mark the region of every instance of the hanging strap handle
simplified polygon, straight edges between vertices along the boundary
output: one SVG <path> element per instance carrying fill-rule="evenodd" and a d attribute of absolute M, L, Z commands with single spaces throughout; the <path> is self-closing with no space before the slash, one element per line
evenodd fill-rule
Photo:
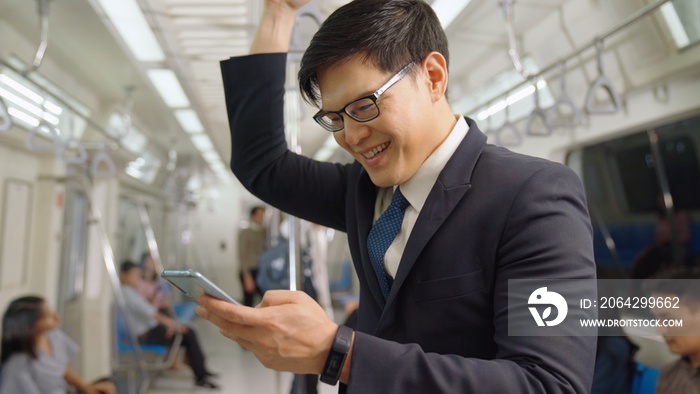
<path fill-rule="evenodd" d="M 516 147 L 522 145 L 523 137 L 515 124 L 510 121 L 509 105 L 508 101 L 508 97 L 506 94 L 505 101 L 505 121 L 503 125 L 495 132 L 495 141 L 497 145 L 502 146 L 512 147 Z M 507 135 L 509 134 L 515 137 L 515 141 L 511 142 L 502 138 L 503 135 Z"/>
<path fill-rule="evenodd" d="M 601 39 L 596 42 L 597 60 L 597 67 L 599 72 L 599 76 L 592 84 L 587 94 L 585 105 L 585 110 L 590 114 L 613 114 L 618 112 L 621 106 L 621 100 L 616 90 L 609 79 L 605 75 L 604 71 L 603 52 L 603 44 Z M 600 90 L 604 90 L 609 98 L 612 105 L 611 107 L 600 107 L 595 105 L 596 91 Z"/>
<path fill-rule="evenodd" d="M 94 156 L 90 166 L 90 175 L 95 178 L 108 178 L 113 177 L 116 173 L 115 166 L 113 161 L 106 151 L 101 150 Z M 107 170 L 100 170 L 100 164 L 104 164 L 107 168 Z"/>
<path fill-rule="evenodd" d="M 574 127 L 583 123 L 582 114 L 568 94 L 566 88 L 566 61 L 562 60 L 561 64 L 560 81 L 560 88 L 561 92 L 551 109 L 552 113 L 556 113 L 559 107 L 569 107 L 573 117 L 570 122 L 552 122 L 552 127 Z"/>
<path fill-rule="evenodd" d="M 25 140 L 25 147 L 31 151 L 42 151 L 46 152 L 51 151 L 55 151 L 59 149 L 61 145 L 61 143 L 58 130 L 46 121 L 42 119 L 38 125 L 30 131 Z M 51 140 L 51 144 L 42 144 L 35 141 L 36 137 L 44 134 L 48 134 Z"/>
<path fill-rule="evenodd" d="M 530 136 L 536 136 L 540 137 L 547 136 L 551 135 L 553 131 L 551 123 L 550 118 L 547 112 L 543 110 L 540 106 L 539 99 L 539 92 L 538 85 L 536 81 L 533 82 L 534 92 L 534 99 L 535 109 L 531 113 L 528 119 L 526 127 L 526 134 Z M 545 129 L 541 132 L 537 132 L 533 129 L 534 121 L 539 118 L 544 125 Z"/>
<path fill-rule="evenodd" d="M 49 0 L 38 0 L 41 31 L 40 32 L 41 40 L 32 63 L 32 68 L 28 72 L 37 71 L 43 62 L 49 43 Z"/>
<path fill-rule="evenodd" d="M 9 131 L 12 126 L 13 126 L 13 122 L 9 114 L 8 108 L 0 96 L 0 132 L 4 132 Z"/>
<path fill-rule="evenodd" d="M 69 137 L 64 143 L 60 145 L 59 152 L 59 159 L 63 162 L 67 164 L 82 164 L 86 162 L 88 157 L 86 150 L 82 143 L 74 137 Z M 77 156 L 73 156 L 68 153 L 72 150 L 77 151 Z"/>

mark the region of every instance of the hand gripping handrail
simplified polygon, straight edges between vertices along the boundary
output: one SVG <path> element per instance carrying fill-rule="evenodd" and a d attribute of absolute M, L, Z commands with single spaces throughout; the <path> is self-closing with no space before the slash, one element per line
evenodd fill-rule
<path fill-rule="evenodd" d="M 618 112 L 621 106 L 621 101 L 617 92 L 609 79 L 605 76 L 603 58 L 603 43 L 601 39 L 596 42 L 597 60 L 597 66 L 599 74 L 598 78 L 592 83 L 586 97 L 585 110 L 590 114 L 613 114 Z M 596 90 L 604 89 L 609 97 L 612 105 L 612 107 L 598 107 L 594 105 L 596 94 Z"/>
<path fill-rule="evenodd" d="M 13 124 L 13 122 L 9 114 L 8 108 L 0 96 L 0 132 L 4 132 L 9 131 Z"/>
<path fill-rule="evenodd" d="M 508 102 L 508 98 L 506 95 L 505 102 L 505 121 L 503 125 L 495 132 L 495 141 L 497 145 L 502 146 L 507 146 L 514 147 L 522 145 L 523 138 L 520 132 L 515 124 L 510 121 L 509 106 Z M 502 136 L 505 133 L 509 133 L 516 137 L 514 143 L 508 143 L 503 141 Z"/>
<path fill-rule="evenodd" d="M 540 107 L 539 94 L 539 90 L 538 85 L 535 79 L 533 83 L 534 91 L 534 100 L 535 108 L 530 115 L 527 122 L 526 129 L 526 134 L 530 136 L 539 136 L 537 137 L 547 136 L 551 135 L 553 131 L 550 119 L 549 114 Z M 534 123 L 538 118 L 541 119 L 545 128 L 542 132 L 536 132 L 533 128 Z"/>
<path fill-rule="evenodd" d="M 46 151 L 44 152 L 59 150 L 61 143 L 58 130 L 46 121 L 42 119 L 38 125 L 30 131 L 25 140 L 25 145 L 28 150 L 35 151 Z M 35 142 L 36 137 L 41 134 L 42 129 L 43 130 L 48 133 L 52 142 L 49 144 L 43 144 Z"/>
<path fill-rule="evenodd" d="M 581 112 L 567 93 L 566 84 L 566 61 L 562 60 L 561 64 L 560 81 L 560 94 L 556 99 L 554 104 L 551 109 L 551 114 L 556 114 L 558 107 L 569 107 L 571 111 L 572 117 L 571 121 L 561 120 L 552 122 L 552 127 L 574 127 L 582 124 L 582 114 Z"/>

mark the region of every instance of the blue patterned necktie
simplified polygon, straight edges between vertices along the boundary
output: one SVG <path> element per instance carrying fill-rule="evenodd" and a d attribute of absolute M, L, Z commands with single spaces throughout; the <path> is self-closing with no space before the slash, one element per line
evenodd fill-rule
<path fill-rule="evenodd" d="M 376 274 L 381 290 L 385 300 L 388 298 L 390 290 L 384 267 L 383 260 L 385 253 L 394 240 L 398 233 L 403 220 L 405 210 L 409 203 L 402 194 L 398 187 L 393 196 L 390 204 L 386 211 L 381 215 L 372 228 L 368 236 L 367 243 L 370 261 Z"/>

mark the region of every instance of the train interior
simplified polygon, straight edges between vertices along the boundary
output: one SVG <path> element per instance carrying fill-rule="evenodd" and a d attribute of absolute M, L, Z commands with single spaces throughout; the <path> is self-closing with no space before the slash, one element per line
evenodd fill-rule
<path fill-rule="evenodd" d="M 167 268 L 194 269 L 206 275 L 237 300 L 243 295 L 238 266 L 238 232 L 250 226 L 250 209 L 261 204 L 266 207 L 265 223 L 274 237 L 283 232 L 298 249 L 311 226 L 265 205 L 242 186 L 229 169 L 231 146 L 219 61 L 247 53 L 263 8 L 263 0 L 0 0 L 0 308 L 4 311 L 13 299 L 30 294 L 42 296 L 61 317 L 61 329 L 82 349 L 70 366 L 88 380 L 111 375 L 120 393 L 194 392 L 182 355 L 166 347 L 142 347 L 119 318 L 119 267 L 126 259 L 138 263 L 149 253 L 157 271 Z M 515 151 L 564 163 L 582 177 L 593 227 L 595 264 L 614 278 L 632 278 L 639 273 L 636 263 L 651 246 L 666 244 L 674 264 L 700 266 L 700 1 L 692 0 L 429 0 L 447 33 L 451 52 L 449 98 L 454 112 L 474 119 L 492 143 Z M 301 54 L 322 20 L 348 0 L 312 0 L 297 17 L 289 58 L 284 120 L 290 149 L 318 160 L 348 163 L 353 160 L 311 117 L 316 109 L 301 99 L 295 80 Z M 282 393 L 291 390 L 293 375 L 266 370 L 251 354 L 230 341 L 191 311 L 183 318 L 196 329 L 224 393 Z M 343 322 L 344 308 L 359 292 L 344 233 L 326 229 L 326 265 L 334 319 Z M 640 336 L 627 332 L 628 338 L 639 347 L 634 362 L 655 371 L 677 359 L 660 336 Z M 635 393 L 654 393 L 654 381 L 637 386 Z M 320 393 L 336 392 L 336 388 L 319 384 Z M 188 300 L 175 293 L 177 303 Z"/>

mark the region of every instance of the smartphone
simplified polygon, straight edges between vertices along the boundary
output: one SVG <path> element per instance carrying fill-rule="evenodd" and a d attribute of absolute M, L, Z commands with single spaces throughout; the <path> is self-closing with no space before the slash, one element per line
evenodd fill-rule
<path fill-rule="evenodd" d="M 196 271 L 190 270 L 182 270 L 166 269 L 161 273 L 161 277 L 166 280 L 172 285 L 181 291 L 182 293 L 196 301 L 201 294 L 205 294 L 212 297 L 238 305 L 242 305 L 236 301 L 203 275 Z"/>

